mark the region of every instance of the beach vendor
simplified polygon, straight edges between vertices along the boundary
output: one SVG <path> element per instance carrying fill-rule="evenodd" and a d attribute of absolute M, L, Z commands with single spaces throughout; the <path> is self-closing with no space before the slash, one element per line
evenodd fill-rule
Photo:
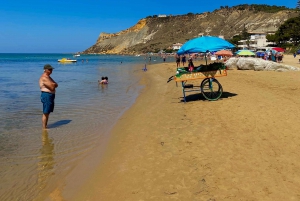
<path fill-rule="evenodd" d="M 190 57 L 188 61 L 188 67 L 190 72 L 192 72 L 194 69 L 194 65 L 192 59 L 192 57 Z"/>
<path fill-rule="evenodd" d="M 43 103 L 43 107 L 42 124 L 43 129 L 46 129 L 47 127 L 49 117 L 50 113 L 54 111 L 54 102 L 56 89 L 58 86 L 58 84 L 49 76 L 51 75 L 54 68 L 49 64 L 46 64 L 44 67 L 44 72 L 41 76 L 39 80 L 39 84 L 41 92 L 41 102 Z"/>

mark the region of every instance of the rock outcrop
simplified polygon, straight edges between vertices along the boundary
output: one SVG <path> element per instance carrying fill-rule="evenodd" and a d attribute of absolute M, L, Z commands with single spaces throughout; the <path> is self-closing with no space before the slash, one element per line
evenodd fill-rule
<path fill-rule="evenodd" d="M 101 33 L 98 38 L 96 44 L 81 53 L 100 53 L 123 54 L 129 54 L 153 52 L 157 52 L 162 49 L 170 48 L 175 42 L 184 43 L 189 39 L 203 35 L 210 35 L 217 36 L 222 35 L 225 39 L 229 39 L 233 36 L 242 32 L 245 27 L 248 32 L 257 31 L 261 31 L 265 32 L 272 31 L 276 31 L 278 27 L 288 19 L 299 15 L 298 10 L 291 10 L 287 9 L 272 13 L 259 11 L 248 8 L 233 7 L 231 8 L 224 8 L 216 10 L 213 12 L 207 12 L 199 14 L 191 14 L 174 16 L 160 17 L 149 17 L 142 19 L 134 26 L 120 32 L 111 34 L 107 33 Z"/>
<path fill-rule="evenodd" d="M 260 58 L 242 57 L 235 58 L 233 57 L 228 60 L 227 60 L 225 64 L 228 69 L 248 70 L 263 71 L 276 71 L 280 72 L 287 71 L 299 71 L 300 69 L 300 68 L 295 67 L 287 65 L 285 65 L 282 63 L 278 63 L 271 61 L 264 60 Z"/>

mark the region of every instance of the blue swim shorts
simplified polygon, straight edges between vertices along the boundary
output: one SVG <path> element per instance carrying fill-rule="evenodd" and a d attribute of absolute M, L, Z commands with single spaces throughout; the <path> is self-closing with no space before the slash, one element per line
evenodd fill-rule
<path fill-rule="evenodd" d="M 41 95 L 41 101 L 43 104 L 43 114 L 48 114 L 54 111 L 54 104 L 55 94 L 50 93 L 46 92 L 42 92 Z"/>

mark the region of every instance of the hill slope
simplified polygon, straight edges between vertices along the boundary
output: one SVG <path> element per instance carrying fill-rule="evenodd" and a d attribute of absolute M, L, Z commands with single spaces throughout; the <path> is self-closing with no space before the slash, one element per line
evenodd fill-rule
<path fill-rule="evenodd" d="M 275 32 L 281 24 L 288 19 L 299 15 L 298 11 L 281 7 L 275 7 L 275 10 L 266 9 L 262 11 L 262 6 L 256 5 L 241 5 L 230 8 L 227 7 L 216 10 L 213 12 L 207 12 L 199 14 L 194 14 L 190 13 L 186 15 L 159 17 L 148 17 L 140 20 L 137 24 L 132 27 L 117 33 L 110 34 L 108 33 L 101 33 L 95 45 L 82 52 L 85 53 L 98 53 L 121 54 L 130 54 L 152 52 L 167 48 L 173 44 L 178 42 L 183 43 L 192 38 L 197 37 L 200 35 L 210 35 L 217 36 L 222 35 L 225 39 L 229 39 L 233 36 L 242 32 L 245 26 L 248 32 L 258 31 L 265 32 Z M 267 6 L 267 8 L 274 8 L 270 6 Z"/>

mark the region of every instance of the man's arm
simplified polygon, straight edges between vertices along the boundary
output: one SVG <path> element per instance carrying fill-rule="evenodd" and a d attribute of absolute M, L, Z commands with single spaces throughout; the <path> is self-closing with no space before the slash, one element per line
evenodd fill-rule
<path fill-rule="evenodd" d="M 58 85 L 57 83 L 53 81 L 53 79 L 45 77 L 43 77 L 43 82 L 46 87 L 50 90 L 52 91 L 56 91 L 55 90 L 56 87 L 57 89 Z"/>
<path fill-rule="evenodd" d="M 48 78 L 52 81 L 51 82 L 55 84 L 55 86 L 53 87 L 57 88 L 58 86 L 58 84 L 50 77 Z"/>

